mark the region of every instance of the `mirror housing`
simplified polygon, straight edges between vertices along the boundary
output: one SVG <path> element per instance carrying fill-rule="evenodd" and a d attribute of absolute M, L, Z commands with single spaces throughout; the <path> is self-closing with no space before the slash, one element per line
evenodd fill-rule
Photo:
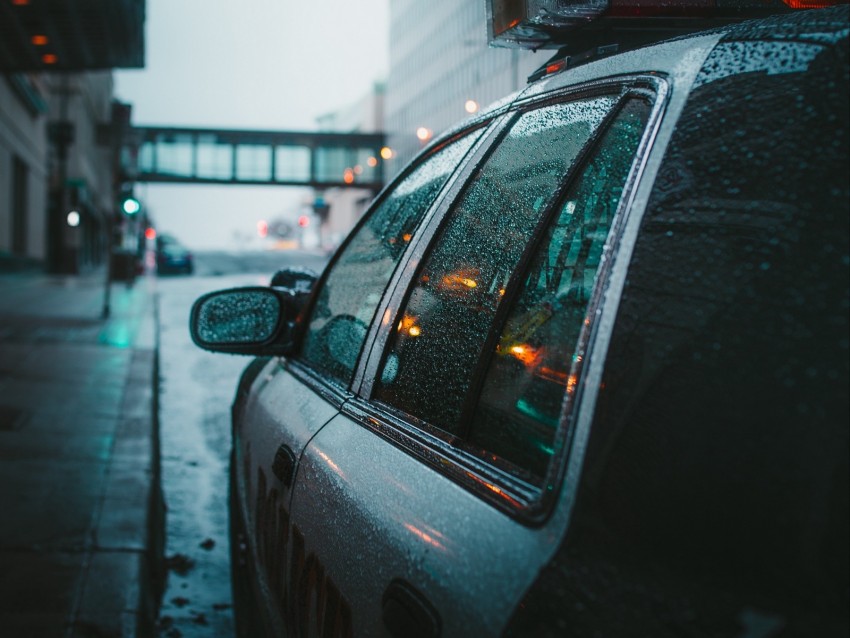
<path fill-rule="evenodd" d="M 317 273 L 311 269 L 299 267 L 289 267 L 277 271 L 273 276 L 269 285 L 279 292 L 283 293 L 290 298 L 296 315 L 304 309 L 319 277 Z"/>
<path fill-rule="evenodd" d="M 244 287 L 216 291 L 203 295 L 194 302 L 190 317 L 190 332 L 193 342 L 198 346 L 208 351 L 259 356 L 281 356 L 291 353 L 293 346 L 293 324 L 297 311 L 291 295 L 271 288 L 263 287 Z"/>

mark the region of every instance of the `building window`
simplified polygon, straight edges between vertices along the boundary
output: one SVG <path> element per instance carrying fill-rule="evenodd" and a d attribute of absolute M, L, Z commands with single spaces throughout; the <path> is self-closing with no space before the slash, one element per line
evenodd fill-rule
<path fill-rule="evenodd" d="M 11 215 L 12 225 L 11 237 L 12 241 L 12 254 L 24 255 L 27 251 L 27 193 L 28 171 L 27 166 L 20 157 L 14 157 L 13 162 Z"/>

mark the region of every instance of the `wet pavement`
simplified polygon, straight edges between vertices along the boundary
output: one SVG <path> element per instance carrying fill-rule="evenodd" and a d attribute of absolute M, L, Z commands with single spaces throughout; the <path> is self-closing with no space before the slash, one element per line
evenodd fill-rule
<path fill-rule="evenodd" d="M 160 352 L 160 406 L 163 480 L 167 505 L 166 548 L 168 575 L 160 616 L 160 635 L 168 638 L 233 635 L 229 565 L 227 495 L 230 442 L 230 406 L 239 376 L 249 359 L 235 356 L 217 355 L 200 350 L 191 341 L 188 331 L 188 319 L 191 305 L 199 295 L 218 288 L 268 283 L 259 277 L 209 277 L 162 278 L 159 282 L 161 347 Z"/>
<path fill-rule="evenodd" d="M 108 318 L 103 318 L 105 282 L 101 273 L 61 278 L 37 273 L 0 273 L 0 599 L 0 637 L 58 637 L 66 638 L 155 636 L 171 638 L 233 635 L 227 528 L 227 466 L 230 448 L 230 406 L 239 375 L 251 358 L 208 353 L 193 346 L 187 329 L 190 304 L 205 291 L 242 285 L 266 285 L 276 268 L 295 265 L 322 269 L 324 256 L 292 254 L 276 255 L 197 255 L 195 277 L 139 277 L 132 286 L 114 282 L 110 289 Z M 239 269 L 253 269 L 253 274 L 236 274 Z"/>
<path fill-rule="evenodd" d="M 156 335 L 152 287 L 143 279 L 134 286 L 112 285 L 109 319 L 103 319 L 105 285 L 102 274 L 59 278 L 35 273 L 1 273 L 0 278 L 0 546 L 0 635 L 14 637 L 151 636 L 156 616 L 162 536 L 162 512 L 157 469 L 155 406 Z"/>
<path fill-rule="evenodd" d="M 210 253 L 196 258 L 196 276 L 160 277 L 158 281 L 160 344 L 160 427 L 162 447 L 162 477 L 168 510 L 166 520 L 166 552 L 168 572 L 159 621 L 159 636 L 163 638 L 194 638 L 234 635 L 230 579 L 227 501 L 228 497 L 228 467 L 230 451 L 230 408 L 242 370 L 251 361 L 250 357 L 209 353 L 196 347 L 189 336 L 188 323 L 191 305 L 200 295 L 213 290 L 248 285 L 267 285 L 275 269 L 289 265 L 308 266 L 320 270 L 324 263 L 324 257 L 288 253 L 278 256 L 219 254 Z"/>

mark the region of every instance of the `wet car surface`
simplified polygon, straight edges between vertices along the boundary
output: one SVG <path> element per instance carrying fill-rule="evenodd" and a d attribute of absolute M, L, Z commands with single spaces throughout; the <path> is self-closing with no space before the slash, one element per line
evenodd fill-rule
<path fill-rule="evenodd" d="M 233 451 L 230 486 L 234 593 L 238 630 L 244 635 L 510 635 L 643 636 L 846 635 L 848 576 L 848 133 L 848 10 L 843 7 L 736 25 L 616 55 L 547 77 L 433 142 L 381 195 L 311 286 L 241 289 L 204 296 L 193 309 L 193 336 L 200 347 L 258 356 L 244 372 L 233 408 Z"/>

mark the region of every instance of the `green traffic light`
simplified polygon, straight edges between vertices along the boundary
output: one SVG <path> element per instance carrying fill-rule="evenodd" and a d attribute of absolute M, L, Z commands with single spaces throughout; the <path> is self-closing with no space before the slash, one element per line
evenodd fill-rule
<path fill-rule="evenodd" d="M 133 198 L 128 198 L 122 201 L 122 209 L 125 213 L 129 215 L 133 215 L 139 212 L 141 206 L 139 201 Z"/>

